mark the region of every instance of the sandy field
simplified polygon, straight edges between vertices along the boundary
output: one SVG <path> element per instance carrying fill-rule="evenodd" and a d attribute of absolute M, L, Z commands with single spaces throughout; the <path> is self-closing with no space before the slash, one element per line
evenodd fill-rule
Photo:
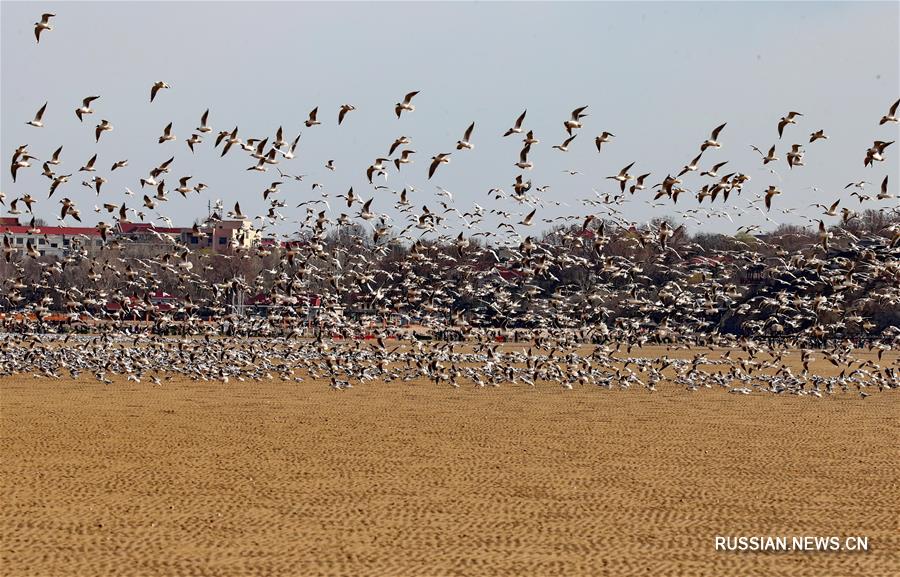
<path fill-rule="evenodd" d="M 661 386 L 659 392 L 547 387 L 452 388 L 423 383 L 364 384 L 336 392 L 323 383 L 253 382 L 201 383 L 180 379 L 159 384 L 118 381 L 108 386 L 87 379 L 54 381 L 22 377 L 0 379 L 0 492 L 0 574 L 7 576 L 555 576 L 900 576 L 900 393 L 839 394 L 831 398 L 727 394 L 718 390 L 685 391 Z M 868 552 L 762 553 L 714 551 L 715 535 L 867 536 Z"/>

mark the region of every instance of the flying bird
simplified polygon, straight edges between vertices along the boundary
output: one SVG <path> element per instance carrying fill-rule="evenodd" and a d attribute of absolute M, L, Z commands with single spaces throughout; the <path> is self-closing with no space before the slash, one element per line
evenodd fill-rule
<path fill-rule="evenodd" d="M 158 143 L 161 144 L 167 141 L 172 141 L 176 140 L 176 136 L 172 132 L 172 127 L 173 123 L 171 122 L 165 126 L 163 135 L 159 136 Z"/>
<path fill-rule="evenodd" d="M 765 192 L 765 203 L 767 210 L 771 210 L 771 203 L 773 196 L 781 194 L 781 192 L 778 188 L 771 184 Z"/>
<path fill-rule="evenodd" d="M 76 108 L 75 112 L 80 121 L 83 121 L 83 115 L 87 114 L 91 114 L 94 112 L 90 107 L 91 103 L 96 100 L 100 98 L 100 96 L 90 96 L 83 99 L 83 103 L 81 107 Z"/>
<path fill-rule="evenodd" d="M 564 142 L 560 145 L 553 145 L 551 148 L 559 150 L 563 152 L 567 152 L 569 144 L 577 137 L 577 134 L 571 136 L 564 140 Z"/>
<path fill-rule="evenodd" d="M 437 168 L 441 164 L 446 164 L 450 162 L 450 157 L 451 153 L 440 153 L 432 158 L 432 161 L 429 168 L 428 174 L 428 178 L 431 179 Z"/>
<path fill-rule="evenodd" d="M 355 106 L 349 104 L 345 104 L 340 107 L 338 118 L 338 125 L 342 125 L 341 124 L 344 118 L 348 112 L 356 110 Z"/>
<path fill-rule="evenodd" d="M 533 209 L 523 220 L 518 223 L 524 226 L 530 226 L 532 225 L 532 221 L 535 215 L 537 209 Z"/>
<path fill-rule="evenodd" d="M 717 140 L 719 135 L 726 125 L 728 123 L 723 123 L 715 128 L 712 132 L 710 138 L 703 142 L 700 148 L 702 154 L 707 148 L 720 148 L 721 144 Z"/>
<path fill-rule="evenodd" d="M 308 118 L 304 123 L 306 127 L 311 127 L 322 123 L 316 119 L 317 115 L 318 107 L 316 107 L 310 111 Z"/>
<path fill-rule="evenodd" d="M 46 102 L 37 112 L 33 120 L 27 122 L 26 124 L 36 127 L 43 127 L 42 117 L 47 107 L 48 103 Z"/>
<path fill-rule="evenodd" d="M 50 18 L 55 17 L 55 14 L 51 13 L 43 13 L 40 21 L 35 23 L 34 33 L 36 38 L 37 43 L 39 43 L 41 34 L 44 30 L 53 30 L 49 23 Z"/>
<path fill-rule="evenodd" d="M 472 122 L 470 126 L 466 130 L 462 139 L 457 142 L 457 150 L 467 149 L 470 150 L 474 148 L 474 145 L 470 142 L 471 136 L 475 126 L 475 122 Z"/>
<path fill-rule="evenodd" d="M 898 118 L 897 114 L 898 110 L 898 106 L 900 106 L 900 98 L 890 107 L 888 114 L 882 117 L 878 125 L 882 125 L 888 122 L 898 123 Z"/>
<path fill-rule="evenodd" d="M 395 112 L 399 120 L 401 114 L 404 110 L 411 112 L 415 110 L 415 106 L 411 104 L 412 98 L 416 96 L 420 91 L 414 91 L 409 93 L 405 96 L 403 101 L 395 105 Z"/>
<path fill-rule="evenodd" d="M 580 120 L 588 115 L 584 111 L 589 106 L 582 106 L 572 111 L 570 119 L 563 122 L 567 132 L 571 137 L 572 134 L 572 130 L 581 128 L 582 124 Z"/>
<path fill-rule="evenodd" d="M 196 128 L 197 132 L 206 133 L 211 132 L 212 128 L 208 124 L 209 109 L 207 109 L 201 117 L 201 126 Z"/>
<path fill-rule="evenodd" d="M 162 89 L 169 89 L 170 87 L 168 84 L 162 81 L 158 81 L 153 84 L 151 88 L 150 95 L 150 102 L 152 103 L 156 96 L 158 92 Z"/>
<path fill-rule="evenodd" d="M 395 140 L 390 147 L 389 151 L 389 155 L 392 155 L 397 148 L 402 145 L 410 144 L 411 142 L 409 138 L 405 136 L 401 136 Z"/>
<path fill-rule="evenodd" d="M 97 159 L 97 154 L 94 154 L 85 165 L 80 168 L 79 171 L 86 171 L 90 172 L 95 170 L 94 165 Z"/>
<path fill-rule="evenodd" d="M 880 191 L 876 198 L 879 200 L 884 200 L 894 198 L 894 195 L 889 194 L 888 189 L 888 176 L 885 176 L 881 184 Z"/>
<path fill-rule="evenodd" d="M 522 133 L 522 125 L 527 112 L 527 109 L 521 113 L 521 114 L 516 120 L 514 126 L 506 131 L 503 136 L 505 137 L 513 134 Z"/>
<path fill-rule="evenodd" d="M 595 144 L 599 153 L 601 150 L 602 144 L 607 143 L 611 141 L 611 137 L 615 137 L 615 135 L 611 133 L 604 131 L 603 133 L 595 138 Z"/>
<path fill-rule="evenodd" d="M 823 139 L 828 139 L 828 136 L 824 134 L 824 129 L 820 129 L 820 130 L 810 133 L 809 143 L 812 143 L 818 140 Z"/>
<path fill-rule="evenodd" d="M 95 127 L 95 138 L 96 138 L 95 142 L 99 142 L 99 138 L 103 132 L 113 130 L 113 126 L 106 120 L 104 119 Z"/>
<path fill-rule="evenodd" d="M 780 118 L 778 125 L 778 129 L 779 139 L 782 137 L 784 128 L 789 124 L 796 124 L 795 118 L 798 116 L 803 116 L 800 112 L 790 111 L 787 115 Z"/>
<path fill-rule="evenodd" d="M 633 179 L 634 177 L 627 172 L 636 163 L 633 162 L 623 168 L 617 175 L 613 176 L 608 176 L 607 179 L 612 179 L 618 181 L 620 184 L 621 191 L 624 192 L 626 185 L 628 181 Z"/>

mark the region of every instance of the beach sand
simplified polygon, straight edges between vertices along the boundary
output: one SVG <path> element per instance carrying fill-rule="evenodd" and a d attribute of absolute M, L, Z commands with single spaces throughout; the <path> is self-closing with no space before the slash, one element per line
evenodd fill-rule
<path fill-rule="evenodd" d="M 333 391 L 324 383 L 252 382 L 204 383 L 178 378 L 157 385 L 119 380 L 108 386 L 86 378 L 53 381 L 21 376 L 0 379 L 2 474 L 0 509 L 0 573 L 6 576 L 444 576 L 849 576 L 900 576 L 900 403 L 900 392 L 876 392 L 864 400 L 854 392 L 821 399 L 765 395 L 735 395 L 712 389 L 690 392 L 661 384 L 659 393 L 550 386 L 453 389 L 424 382 L 359 384 L 349 391 Z M 770 553 L 716 552 L 715 535 L 868 536 L 868 552 Z"/>

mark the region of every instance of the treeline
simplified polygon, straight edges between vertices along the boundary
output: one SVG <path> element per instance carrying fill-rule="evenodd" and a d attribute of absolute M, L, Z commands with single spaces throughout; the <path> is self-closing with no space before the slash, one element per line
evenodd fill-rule
<path fill-rule="evenodd" d="M 191 250 L 176 243 L 153 245 L 112 244 L 100 250 L 73 252 L 64 258 L 13 256 L 10 262 L 0 262 L 5 289 L 0 305 L 1 311 L 36 314 L 40 318 L 57 311 L 76 318 L 121 319 L 124 311 L 134 310 L 145 319 L 189 318 L 202 309 L 221 318 L 234 316 L 239 302 L 265 304 L 267 313 L 279 320 L 305 317 L 310 295 L 321 299 L 320 322 L 336 327 L 399 313 L 430 326 L 554 328 L 600 327 L 601 331 L 658 338 L 680 338 L 715 333 L 816 336 L 878 334 L 900 325 L 900 217 L 871 210 L 826 231 L 827 239 L 817 229 L 783 225 L 768 233 L 743 231 L 733 236 L 687 232 L 672 219 L 659 219 L 639 228 L 598 219 L 558 226 L 538 236 L 490 246 L 483 239 L 440 236 L 409 241 L 383 229 L 376 240 L 370 228 L 355 224 L 305 232 L 289 245 L 217 253 Z M 163 312 L 152 304 L 151 294 L 166 292 L 178 298 L 176 311 Z"/>

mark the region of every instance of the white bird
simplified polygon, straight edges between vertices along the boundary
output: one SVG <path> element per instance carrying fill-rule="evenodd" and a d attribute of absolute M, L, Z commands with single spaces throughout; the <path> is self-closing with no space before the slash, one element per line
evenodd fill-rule
<path fill-rule="evenodd" d="M 90 96 L 83 99 L 83 103 L 81 107 L 76 108 L 75 112 L 80 121 L 83 121 L 83 115 L 88 114 L 92 114 L 93 110 L 90 108 L 90 104 L 95 100 L 99 99 L 101 96 Z"/>
<path fill-rule="evenodd" d="M 894 198 L 894 195 L 888 194 L 888 176 L 885 176 L 881 184 L 880 191 L 876 198 L 879 200 L 884 200 Z"/>
<path fill-rule="evenodd" d="M 169 122 L 164 129 L 164 132 L 162 136 L 160 136 L 158 141 L 160 145 L 161 144 L 167 141 L 172 141 L 176 140 L 176 136 L 172 132 L 172 128 L 173 122 Z"/>
<path fill-rule="evenodd" d="M 701 153 L 710 147 L 715 148 L 719 148 L 722 146 L 717 141 L 718 136 L 727 123 L 723 123 L 715 128 L 712 132 L 710 138 L 701 144 Z"/>
<path fill-rule="evenodd" d="M 36 127 L 43 127 L 42 117 L 47 107 L 48 103 L 46 102 L 37 112 L 33 120 L 27 122 L 26 124 Z"/>
<path fill-rule="evenodd" d="M 291 144 L 287 152 L 281 150 L 276 148 L 277 151 L 282 154 L 284 158 L 289 160 L 294 158 L 295 154 L 296 148 L 301 137 L 301 134 L 298 134 Z"/>
<path fill-rule="evenodd" d="M 530 150 L 530 145 L 526 145 L 520 152 L 519 161 L 513 164 L 521 169 L 526 170 L 531 170 L 533 167 L 533 163 L 527 160 L 527 156 Z"/>
<path fill-rule="evenodd" d="M 322 123 L 316 119 L 317 115 L 318 107 L 316 107 L 310 111 L 308 118 L 304 123 L 306 127 L 311 127 Z"/>
<path fill-rule="evenodd" d="M 523 220 L 518 223 L 524 226 L 530 226 L 532 225 L 532 221 L 535 215 L 537 209 L 533 209 Z"/>
<path fill-rule="evenodd" d="M 206 133 L 211 132 L 212 128 L 208 125 L 208 121 L 209 109 L 207 109 L 201 117 L 201 126 L 196 128 L 196 130 L 202 133 Z"/>
<path fill-rule="evenodd" d="M 796 124 L 795 118 L 798 116 L 803 116 L 801 113 L 792 111 L 785 116 L 781 117 L 779 121 L 778 126 L 779 139 L 782 137 L 784 128 L 789 124 Z"/>
<path fill-rule="evenodd" d="M 470 150 L 474 148 L 474 145 L 470 142 L 471 136 L 475 126 L 475 122 L 472 122 L 470 126 L 466 130 L 462 139 L 457 142 L 457 150 L 466 149 Z"/>
<path fill-rule="evenodd" d="M 402 102 L 395 104 L 395 112 L 398 118 L 399 119 L 403 111 L 407 111 L 411 112 L 415 110 L 415 106 L 411 104 L 412 98 L 416 96 L 420 91 L 414 91 L 405 95 L 404 99 Z"/>
<path fill-rule="evenodd" d="M 611 133 L 605 131 L 600 135 L 595 138 L 595 144 L 597 149 L 600 153 L 602 144 L 607 143 L 611 141 L 611 137 L 615 137 L 615 135 Z"/>
<path fill-rule="evenodd" d="M 52 155 L 51 159 L 47 161 L 48 164 L 55 165 L 60 165 L 60 158 L 61 152 L 63 148 L 61 145 L 60 147 L 56 149 Z"/>
<path fill-rule="evenodd" d="M 624 192 L 626 185 L 627 181 L 634 179 L 634 176 L 628 173 L 628 170 L 636 163 L 633 162 L 623 168 L 617 175 L 607 177 L 607 179 L 612 179 L 618 181 L 620 184 L 621 191 Z"/>
<path fill-rule="evenodd" d="M 581 118 L 588 116 L 584 112 L 588 106 L 583 106 L 576 109 L 572 111 L 570 119 L 564 122 L 564 126 L 567 132 L 571 137 L 573 129 L 577 129 L 582 127 Z"/>
<path fill-rule="evenodd" d="M 568 151 L 568 147 L 571 142 L 577 137 L 577 134 L 571 136 L 564 140 L 564 142 L 560 145 L 553 145 L 552 148 L 564 152 Z"/>
<path fill-rule="evenodd" d="M 889 113 L 881 118 L 879 125 L 882 125 L 888 122 L 892 122 L 897 123 L 898 121 L 897 110 L 898 112 L 898 106 L 900 106 L 900 98 L 890 107 Z"/>

